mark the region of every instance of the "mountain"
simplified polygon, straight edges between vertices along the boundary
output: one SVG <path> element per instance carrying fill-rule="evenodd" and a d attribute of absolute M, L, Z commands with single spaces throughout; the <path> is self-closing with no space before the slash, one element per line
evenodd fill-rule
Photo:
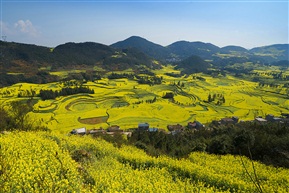
<path fill-rule="evenodd" d="M 237 46 L 228 46 L 221 48 L 210 43 L 198 42 L 179 41 L 164 47 L 137 36 L 133 36 L 125 40 L 120 41 L 110 46 L 93 42 L 75 43 L 72 42 L 59 45 L 53 49 L 47 47 L 20 43 L 0 41 L 1 45 L 1 49 L 0 72 L 37 73 L 39 68 L 44 68 L 51 67 L 52 70 L 63 69 L 70 69 L 73 67 L 82 67 L 89 66 L 89 68 L 97 66 L 107 70 L 122 70 L 130 68 L 134 69 L 141 65 L 144 65 L 149 68 L 156 68 L 160 67 L 152 60 L 159 60 L 163 63 L 174 63 L 183 67 L 187 68 L 186 64 L 196 56 L 204 60 L 210 60 L 210 63 L 217 67 L 223 67 L 237 63 L 242 64 L 248 62 L 262 64 L 279 64 L 285 67 L 288 60 L 289 44 L 278 44 L 254 48 L 250 50 Z"/>
<path fill-rule="evenodd" d="M 152 62 L 152 59 L 142 52 L 135 48 L 127 48 L 115 53 L 115 54 L 110 57 L 105 58 L 103 61 L 103 67 L 104 69 L 113 70 L 122 70 L 131 68 L 134 69 L 137 67 L 144 65 L 147 67 L 152 69 L 159 68 L 160 66 Z"/>
<path fill-rule="evenodd" d="M 98 66 L 108 70 L 123 70 L 129 68 L 133 69 L 140 65 L 144 65 L 150 68 L 156 67 L 148 56 L 141 52 L 133 48 L 129 49 L 119 50 L 109 46 L 93 42 L 77 43 L 72 43 L 72 42 L 59 45 L 53 49 L 48 47 L 10 42 L 1 42 L 1 57 L 4 59 L 0 61 L 0 66 L 1 72 L 30 72 L 34 71 L 37 72 L 39 68 L 49 66 L 53 69 L 69 69 L 74 66 Z"/>
<path fill-rule="evenodd" d="M 134 69 L 135 67 L 140 65 L 144 65 L 148 67 L 154 67 L 152 60 L 148 56 L 141 52 L 133 48 L 118 50 L 112 47 L 105 45 L 97 43 L 91 42 L 87 42 L 83 43 L 67 43 L 56 47 L 52 52 L 56 55 L 55 60 L 58 65 L 56 66 L 69 65 L 81 65 L 83 64 L 92 66 L 97 65 L 105 69 L 110 70 L 124 70 L 130 68 Z"/>
<path fill-rule="evenodd" d="M 50 48 L 45 47 L 41 46 L 26 44 L 12 42 L 8 42 L 0 41 L 1 49 L 0 71 L 5 72 L 10 69 L 12 73 L 13 72 L 18 72 L 24 70 L 28 71 L 32 71 L 37 68 L 53 61 L 50 51 Z"/>
<path fill-rule="evenodd" d="M 226 47 L 222 47 L 221 50 L 222 53 L 227 53 L 236 52 L 243 53 L 248 52 L 248 50 L 242 47 L 238 46 L 224 46 Z"/>
<path fill-rule="evenodd" d="M 111 45 L 110 46 L 114 48 L 124 49 L 129 48 L 136 48 L 149 56 L 153 58 L 161 60 L 169 57 L 170 54 L 168 50 L 164 47 L 160 45 L 156 44 L 145 39 L 137 36 L 133 36 L 121 41 L 117 42 Z"/>
<path fill-rule="evenodd" d="M 272 65 L 284 67 L 286 68 L 287 67 L 288 69 L 289 65 L 289 60 L 279 60 L 281 61 L 274 62 Z"/>
<path fill-rule="evenodd" d="M 53 51 L 54 65 L 58 66 L 77 65 L 83 64 L 88 65 L 94 65 L 97 63 L 114 54 L 114 50 L 108 46 L 101 44 L 92 42 L 78 43 L 73 43 L 69 42 L 71 43 L 66 43 L 55 47 Z"/>
<path fill-rule="evenodd" d="M 180 59 L 184 59 L 192 55 L 196 55 L 201 57 L 205 59 L 211 59 L 213 54 L 218 53 L 216 52 L 220 51 L 220 48 L 212 44 L 209 43 L 197 42 L 179 41 L 172 44 L 171 44 L 167 47 L 170 51 L 172 53 L 178 57 Z"/>
<path fill-rule="evenodd" d="M 243 59 L 239 61 L 247 60 L 251 62 L 254 62 L 266 64 L 283 60 L 288 60 L 288 44 L 279 44 L 268 46 L 258 47 L 248 50 L 242 47 L 232 45 L 221 48 L 217 46 L 210 43 L 199 42 L 179 41 L 175 42 L 171 44 L 166 47 L 156 44 L 145 39 L 137 36 L 133 36 L 129 38 L 111 45 L 112 47 L 124 49 L 125 48 L 130 48 L 134 47 L 143 52 L 152 58 L 160 60 L 164 62 L 171 62 L 180 61 L 185 59 L 193 55 L 197 55 L 206 60 L 212 60 L 213 65 L 215 63 L 225 65 L 228 60 L 232 63 L 240 57 Z M 224 58 L 226 61 L 222 61 Z"/>
<path fill-rule="evenodd" d="M 185 74 L 189 74 L 201 72 L 207 72 L 207 70 L 210 66 L 210 64 L 202 59 L 202 58 L 198 56 L 193 55 L 191 56 L 181 61 L 182 62 L 177 63 L 176 69 L 181 69 L 182 73 Z"/>
<path fill-rule="evenodd" d="M 164 61 L 175 60 L 179 61 L 191 56 L 192 55 L 197 55 L 201 57 L 206 59 L 210 59 L 214 53 L 219 52 L 220 48 L 214 45 L 209 43 L 197 42 L 179 41 L 172 44 L 166 47 L 156 44 L 145 39 L 137 36 L 133 36 L 121 41 L 117 42 L 111 45 L 111 47 L 123 49 L 126 48 L 136 48 L 153 58 Z"/>
<path fill-rule="evenodd" d="M 271 62 L 281 60 L 289 60 L 289 44 L 276 44 L 272 45 L 260 47 L 257 47 L 250 50 L 249 50 L 252 55 L 253 53 L 253 55 L 265 58 Z"/>

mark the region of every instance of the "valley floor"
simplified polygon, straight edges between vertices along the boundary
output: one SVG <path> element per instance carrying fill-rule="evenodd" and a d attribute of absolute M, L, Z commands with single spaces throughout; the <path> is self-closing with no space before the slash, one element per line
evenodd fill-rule
<path fill-rule="evenodd" d="M 187 125 L 188 122 L 192 122 L 196 120 L 204 124 L 226 117 L 238 116 L 240 120 L 254 120 L 255 117 L 260 116 L 264 117 L 268 114 L 272 114 L 278 116 L 282 113 L 289 113 L 288 89 L 281 87 L 260 87 L 257 83 L 240 79 L 230 76 L 213 78 L 210 76 L 202 74 L 194 74 L 190 76 L 176 77 L 167 76 L 165 72 L 175 71 L 171 68 L 167 67 L 168 68 L 155 71 L 158 77 L 162 77 L 162 83 L 154 85 L 140 84 L 135 80 L 131 80 L 126 78 L 118 79 L 104 79 L 93 82 L 88 82 L 83 85 L 93 90 L 95 94 L 80 94 L 58 97 L 54 99 L 44 101 L 37 97 L 33 97 L 33 111 L 29 114 L 32 120 L 40 120 L 41 124 L 52 130 L 57 130 L 63 133 L 66 133 L 76 128 L 86 127 L 88 129 L 101 128 L 105 129 L 113 125 L 118 125 L 123 129 L 136 128 L 139 123 L 145 122 L 150 124 L 150 127 L 166 129 L 167 125 L 176 124 Z M 16 100 L 29 100 L 28 94 L 33 92 L 37 95 L 41 90 L 48 90 L 57 91 L 64 87 L 63 83 L 55 82 L 56 83 L 38 84 L 19 83 L 8 87 L 0 88 L 0 103 L 4 105 Z M 173 93 L 173 99 L 169 99 L 163 98 L 168 93 Z"/>

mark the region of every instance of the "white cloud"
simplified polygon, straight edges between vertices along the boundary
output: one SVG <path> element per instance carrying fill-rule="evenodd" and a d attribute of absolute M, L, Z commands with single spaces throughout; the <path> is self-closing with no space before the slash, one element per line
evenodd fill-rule
<path fill-rule="evenodd" d="M 15 29 L 20 32 L 26 34 L 31 35 L 29 36 L 34 36 L 34 37 L 39 35 L 39 34 L 38 30 L 34 27 L 31 21 L 29 20 L 23 21 L 25 20 L 21 20 L 17 21 L 14 25 Z"/>

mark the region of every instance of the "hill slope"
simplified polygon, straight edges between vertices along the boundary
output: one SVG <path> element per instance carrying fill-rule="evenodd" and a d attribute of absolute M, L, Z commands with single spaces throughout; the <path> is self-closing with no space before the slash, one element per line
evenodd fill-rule
<path fill-rule="evenodd" d="M 130 68 L 134 69 L 139 65 L 144 65 L 148 67 L 154 67 L 150 58 L 144 54 L 134 49 L 119 50 L 102 44 L 92 42 L 78 43 L 68 43 L 60 45 L 53 49 L 47 47 L 25 44 L 4 42 L 0 42 L 3 43 L 2 50 L 2 59 L 0 63 L 0 69 L 4 72 L 31 72 L 32 70 L 36 71 L 42 67 L 50 66 L 54 69 L 62 68 L 63 69 L 71 68 L 73 66 L 98 66 L 108 70 L 118 69 L 119 70 Z"/>
<path fill-rule="evenodd" d="M 251 53 L 256 56 L 267 58 L 270 61 L 287 60 L 289 60 L 289 44 L 275 44 L 273 45 L 265 46 L 261 47 L 257 47 L 250 50 L 250 54 Z"/>
<path fill-rule="evenodd" d="M 117 42 L 111 45 L 111 47 L 124 49 L 125 48 L 136 48 L 149 56 L 156 59 L 164 59 L 170 56 L 169 50 L 162 46 L 149 41 L 143 38 L 137 36 L 133 36 L 121 41 Z"/>
<path fill-rule="evenodd" d="M 242 47 L 233 45 L 220 48 L 217 46 L 210 43 L 199 42 L 179 41 L 175 42 L 171 44 L 166 47 L 156 44 L 145 39 L 137 36 L 133 36 L 129 38 L 111 45 L 112 47 L 121 48 L 129 48 L 133 47 L 138 49 L 146 54 L 151 57 L 159 60 L 171 62 L 172 61 L 179 61 L 189 57 L 195 55 L 207 60 L 212 60 L 213 65 L 215 60 L 218 65 L 221 63 L 227 63 L 225 62 L 220 62 L 224 56 L 223 54 L 227 54 L 225 59 L 227 60 L 231 57 L 242 57 L 248 61 L 253 62 L 269 63 L 274 62 L 281 60 L 288 60 L 288 44 L 279 44 L 261 47 L 257 47 L 250 50 L 248 50 Z"/>
<path fill-rule="evenodd" d="M 208 63 L 201 58 L 201 57 L 193 55 L 193 56 L 190 57 L 178 63 L 178 66 L 177 64 L 176 69 L 181 69 L 182 73 L 185 74 L 189 74 L 201 72 L 207 72 L 207 70 L 210 66 L 209 63 Z"/>
<path fill-rule="evenodd" d="M 52 62 L 53 60 L 52 55 L 49 48 L 41 46 L 26 44 L 11 42 L 6 42 L 0 41 L 1 46 L 1 50 L 0 71 L 3 72 L 15 72 L 28 71 L 26 70 L 32 71 L 43 65 L 47 65 L 47 64 Z"/>
<path fill-rule="evenodd" d="M 238 46 L 226 46 L 221 48 L 221 52 L 227 53 L 234 52 L 238 52 L 243 53 L 248 52 L 248 50 L 242 47 Z"/>
<path fill-rule="evenodd" d="M 210 60 L 213 65 L 221 67 L 236 63 L 244 63 L 248 62 L 266 64 L 279 64 L 279 61 L 289 61 L 289 44 L 279 44 L 255 48 L 248 50 L 238 46 L 228 46 L 221 48 L 209 43 L 181 41 L 176 42 L 166 47 L 159 45 L 137 36 L 133 36 L 125 40 L 116 43 L 109 46 L 93 42 L 77 43 L 68 43 L 60 45 L 53 49 L 41 46 L 1 41 L 1 53 L 0 68 L 1 72 L 37 73 L 38 69 L 45 67 L 52 67 L 52 69 L 65 69 L 73 67 L 89 66 L 90 67 L 98 66 L 107 70 L 123 70 L 129 68 L 133 69 L 140 65 L 144 65 L 150 68 L 158 67 L 153 62 L 154 59 L 160 60 L 165 63 L 169 63 L 183 60 L 193 55 L 198 56 L 205 60 Z"/>
<path fill-rule="evenodd" d="M 211 59 L 213 54 L 214 54 L 220 50 L 220 48 L 212 44 L 209 43 L 197 42 L 179 41 L 172 44 L 167 47 L 171 52 L 179 57 L 179 59 L 184 59 L 191 56 L 192 55 L 196 55 L 201 57 L 204 59 Z"/>

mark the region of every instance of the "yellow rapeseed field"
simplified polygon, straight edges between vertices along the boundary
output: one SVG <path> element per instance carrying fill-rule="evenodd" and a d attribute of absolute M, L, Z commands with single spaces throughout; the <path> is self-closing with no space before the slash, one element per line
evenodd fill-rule
<path fill-rule="evenodd" d="M 278 117 L 281 113 L 288 113 L 289 109 L 288 90 L 287 88 L 281 88 L 259 87 L 257 83 L 240 79 L 230 76 L 213 78 L 210 76 L 198 73 L 189 76 L 175 77 L 168 76 L 164 73 L 181 73 L 170 66 L 166 66 L 162 69 L 153 71 L 159 76 L 163 78 L 161 85 L 149 85 L 139 84 L 134 80 L 123 79 L 110 80 L 106 78 L 92 82 L 87 82 L 84 85 L 94 90 L 95 94 L 80 94 L 56 98 L 55 100 L 50 100 L 42 101 L 37 97 L 33 97 L 35 102 L 33 108 L 32 117 L 42 120 L 42 124 L 52 130 L 59 131 L 65 134 L 75 128 L 82 127 L 89 129 L 102 127 L 106 128 L 112 125 L 119 125 L 122 129 L 135 128 L 139 122 L 148 122 L 151 127 L 157 127 L 165 129 L 168 124 L 181 124 L 185 125 L 191 121 L 197 120 L 203 123 L 203 124 L 226 117 L 237 116 L 242 120 L 252 120 L 257 116 L 264 116 L 268 114 L 273 114 Z M 26 100 L 31 97 L 25 97 L 25 93 L 34 91 L 37 95 L 41 89 L 58 91 L 63 87 L 63 83 L 36 84 L 20 83 L 0 89 L 0 102 L 3 107 L 13 100 Z M 168 92 L 174 93 L 174 100 L 165 99 L 161 98 Z M 216 100 L 208 102 L 209 95 L 216 96 Z M 223 96 L 225 101 L 220 103 L 218 98 Z M 156 99 L 152 104 L 148 101 Z M 194 77 L 201 77 L 205 80 L 198 79 Z M 93 121 L 79 121 L 84 119 Z M 23 94 L 18 98 L 19 94 Z"/>
<path fill-rule="evenodd" d="M 37 132 L 13 132 L 0 135 L 0 188 L 1 192 L 251 192 L 258 192 L 257 188 L 254 184 L 256 179 L 264 192 L 279 192 L 281 193 L 289 191 L 289 169 L 275 168 L 251 161 L 244 157 L 234 156 L 228 155 L 224 156 L 210 155 L 203 153 L 194 152 L 186 159 L 176 159 L 163 156 L 157 157 L 151 157 L 141 150 L 131 146 L 123 146 L 120 148 L 115 147 L 111 144 L 99 138 L 93 138 L 90 136 L 69 136 L 57 133 Z M 249 175 L 254 176 L 252 181 Z M 255 169 L 253 171 L 252 163 Z"/>

